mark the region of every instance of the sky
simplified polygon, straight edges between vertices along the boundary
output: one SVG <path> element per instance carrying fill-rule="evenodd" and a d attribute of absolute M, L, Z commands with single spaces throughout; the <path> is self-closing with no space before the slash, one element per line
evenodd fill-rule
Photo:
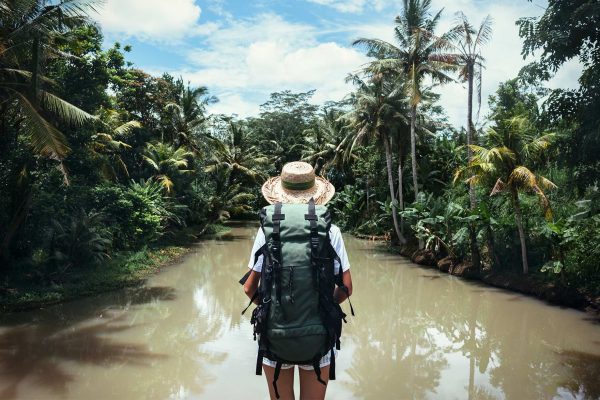
<path fill-rule="evenodd" d="M 210 112 L 244 117 L 258 115 L 261 104 L 267 102 L 270 93 L 288 89 L 296 93 L 316 89 L 313 100 L 316 104 L 343 99 L 353 88 L 344 80 L 349 73 L 357 72 L 369 60 L 361 48 L 352 46 L 353 40 L 362 37 L 393 41 L 394 17 L 400 13 L 403 1 L 397 0 L 139 0 L 107 0 L 95 17 L 103 29 L 106 48 L 116 41 L 133 46 L 127 58 L 137 67 L 158 76 L 166 72 L 190 82 L 194 86 L 207 86 L 212 94 L 219 98 L 219 102 L 209 107 Z M 543 0 L 517 0 L 495 1 L 473 0 L 432 0 L 432 11 L 444 10 L 436 34 L 444 33 L 456 20 L 456 12 L 462 11 L 476 27 L 489 14 L 493 20 L 492 40 L 481 50 L 486 62 L 482 84 L 482 105 L 479 122 L 483 124 L 489 95 L 494 93 L 499 83 L 515 77 L 521 67 L 527 63 L 520 54 L 522 45 L 515 22 L 518 18 L 540 16 L 547 5 Z M 466 125 L 466 85 L 458 82 L 435 88 L 451 123 L 457 128 Z M 576 88 L 581 66 L 574 61 L 565 64 L 547 85 L 553 88 Z"/>

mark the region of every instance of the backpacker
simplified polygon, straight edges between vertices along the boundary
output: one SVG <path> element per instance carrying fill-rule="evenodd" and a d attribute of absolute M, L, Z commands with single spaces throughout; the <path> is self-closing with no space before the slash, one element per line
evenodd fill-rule
<path fill-rule="evenodd" d="M 251 322 L 254 326 L 254 338 L 259 344 L 256 366 L 256 375 L 262 375 L 262 358 L 266 357 L 276 362 L 273 385 L 277 398 L 279 398 L 276 383 L 283 363 L 313 366 L 318 380 L 324 384 L 319 365 L 320 359 L 329 352 L 331 353 L 329 380 L 335 380 L 335 367 L 334 346 L 339 350 L 342 323 L 346 316 L 333 298 L 335 284 L 347 292 L 342 280 L 342 267 L 335 275 L 334 260 L 340 261 L 330 242 L 329 233 L 331 222 L 329 211 L 325 206 L 316 205 L 311 198 L 308 204 L 286 204 L 278 203 L 263 208 L 260 213 L 261 227 L 265 236 L 265 244 L 254 255 L 255 261 L 263 254 L 263 263 L 259 287 L 249 305 L 257 296 L 260 304 L 253 310 Z M 243 285 L 249 273 L 240 280 Z"/>

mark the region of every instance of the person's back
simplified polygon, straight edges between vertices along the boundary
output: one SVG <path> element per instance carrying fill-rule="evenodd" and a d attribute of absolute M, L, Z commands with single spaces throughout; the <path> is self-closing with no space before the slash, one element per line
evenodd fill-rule
<path fill-rule="evenodd" d="M 333 186 L 320 177 L 315 177 L 311 166 L 305 163 L 291 163 L 284 166 L 281 177 L 272 178 L 263 185 L 263 194 L 268 201 L 275 204 L 261 209 L 261 226 L 256 236 L 249 265 L 249 272 L 243 281 L 246 294 L 258 305 L 253 312 L 251 321 L 255 327 L 255 336 L 259 343 L 256 373 L 260 374 L 262 365 L 269 381 L 271 397 L 293 398 L 293 365 L 299 365 L 301 385 L 301 398 L 324 398 L 327 381 L 335 378 L 335 347 L 339 349 L 342 320 L 345 316 L 338 305 L 351 294 L 352 286 L 348 260 L 340 230 L 332 224 L 328 209 L 323 205 L 315 205 L 315 199 L 323 204 L 333 196 Z M 291 182 L 294 189 L 290 189 L 286 182 Z"/>

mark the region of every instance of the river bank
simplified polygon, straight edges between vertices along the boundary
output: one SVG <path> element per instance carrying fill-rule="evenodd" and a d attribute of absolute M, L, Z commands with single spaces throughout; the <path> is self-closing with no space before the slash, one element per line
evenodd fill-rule
<path fill-rule="evenodd" d="M 35 280 L 35 276 L 28 274 L 13 281 L 0 286 L 0 309 L 1 313 L 38 309 L 55 304 L 61 303 L 129 287 L 134 287 L 144 284 L 148 278 L 154 275 L 162 269 L 177 262 L 193 248 L 193 244 L 201 237 L 224 234 L 231 229 L 221 225 L 216 225 L 207 230 L 203 227 L 188 227 L 143 248 L 133 251 L 125 251 L 117 253 L 107 262 L 81 270 L 74 269 L 70 274 L 54 281 L 47 282 Z"/>
<path fill-rule="evenodd" d="M 439 271 L 470 280 L 478 281 L 490 286 L 500 288 L 534 297 L 554 305 L 572 308 L 589 313 L 600 320 L 600 296 L 595 296 L 581 289 L 559 281 L 548 281 L 543 275 L 532 273 L 527 275 L 511 272 L 499 272 L 488 270 L 477 271 L 469 261 L 463 261 L 449 257 L 440 257 L 431 250 L 424 249 L 416 250 L 414 246 L 394 246 L 386 241 L 389 250 L 408 258 L 414 263 L 426 268 L 433 268 Z"/>

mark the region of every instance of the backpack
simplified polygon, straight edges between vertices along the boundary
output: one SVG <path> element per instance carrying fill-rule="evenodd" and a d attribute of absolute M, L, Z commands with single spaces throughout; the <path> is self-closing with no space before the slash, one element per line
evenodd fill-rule
<path fill-rule="evenodd" d="M 313 366 L 318 379 L 323 385 L 319 363 L 324 354 L 331 353 L 329 380 L 335 380 L 335 366 L 334 347 L 339 349 L 342 324 L 346 316 L 333 298 L 335 284 L 348 293 L 342 281 L 342 271 L 341 262 L 338 274 L 334 273 L 334 260 L 340 261 L 330 242 L 329 232 L 331 225 L 330 213 L 324 205 L 315 205 L 312 197 L 308 204 L 286 204 L 278 203 L 264 207 L 260 212 L 260 219 L 266 242 L 254 255 L 254 263 L 263 254 L 263 263 L 259 288 L 244 311 L 258 298 L 260 303 L 253 311 L 251 321 L 254 327 L 254 338 L 259 344 L 256 366 L 256 375 L 262 375 L 262 358 L 266 357 L 276 362 L 273 383 L 274 391 L 279 399 L 276 383 L 283 363 Z M 244 284 L 251 270 L 239 282 Z"/>

